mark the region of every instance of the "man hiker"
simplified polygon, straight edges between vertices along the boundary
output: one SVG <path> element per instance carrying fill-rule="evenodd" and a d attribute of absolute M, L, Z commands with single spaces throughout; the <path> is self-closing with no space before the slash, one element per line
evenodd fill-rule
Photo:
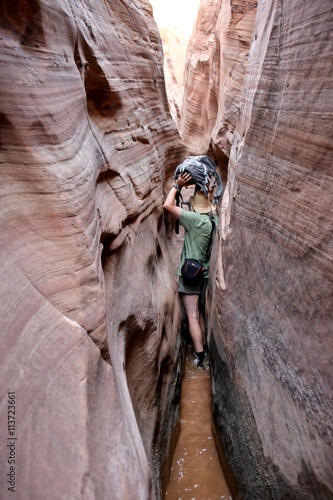
<path fill-rule="evenodd" d="M 206 326 L 204 310 L 199 305 L 204 304 L 210 261 L 210 253 L 213 243 L 213 239 L 217 225 L 216 205 L 211 202 L 211 195 L 208 182 L 206 188 L 207 196 L 203 189 L 196 185 L 194 196 L 190 200 L 191 212 L 175 205 L 175 200 L 178 192 L 186 185 L 193 182 L 191 174 L 183 171 L 179 176 L 170 191 L 163 205 L 163 209 L 177 219 L 184 228 L 185 232 L 184 244 L 181 256 L 181 261 L 177 273 L 179 280 L 178 290 L 188 318 L 190 334 L 193 344 L 197 366 L 205 369 L 205 360 L 206 354 L 204 348 L 206 341 Z M 191 259 L 202 264 L 202 280 L 198 283 L 189 283 L 183 275 L 182 270 L 186 259 Z"/>

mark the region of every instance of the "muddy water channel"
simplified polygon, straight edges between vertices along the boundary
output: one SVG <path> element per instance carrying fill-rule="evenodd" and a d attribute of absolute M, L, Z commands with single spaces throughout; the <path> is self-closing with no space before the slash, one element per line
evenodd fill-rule
<path fill-rule="evenodd" d="M 193 354 L 188 347 L 186 357 L 185 373 L 182 383 L 181 410 L 181 431 L 173 459 L 170 480 L 165 496 L 165 500 L 203 500 L 232 499 L 218 458 L 211 427 L 211 386 L 210 371 L 197 368 L 193 361 Z"/>

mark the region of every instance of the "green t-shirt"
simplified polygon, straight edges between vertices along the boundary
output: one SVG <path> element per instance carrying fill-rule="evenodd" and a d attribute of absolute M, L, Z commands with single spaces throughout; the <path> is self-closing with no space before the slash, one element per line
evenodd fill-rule
<path fill-rule="evenodd" d="M 181 212 L 180 223 L 185 229 L 185 236 L 180 265 L 176 274 L 181 275 L 181 268 L 185 261 L 185 250 L 186 252 L 186 258 L 192 258 L 204 262 L 212 227 L 212 223 L 209 217 L 209 215 L 192 212 L 182 209 Z M 204 277 L 208 278 L 209 264 L 209 259 L 204 268 Z M 218 221 L 217 217 L 214 215 L 216 226 Z"/>

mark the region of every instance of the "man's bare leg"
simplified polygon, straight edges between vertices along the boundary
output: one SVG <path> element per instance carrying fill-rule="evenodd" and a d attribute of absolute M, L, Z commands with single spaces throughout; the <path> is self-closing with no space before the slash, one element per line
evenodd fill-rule
<path fill-rule="evenodd" d="M 202 333 L 199 320 L 199 311 L 198 307 L 199 295 L 194 295 L 182 294 L 182 300 L 185 308 L 189 323 L 189 327 L 190 333 L 194 347 L 195 351 L 199 352 L 203 351 L 203 344 Z"/>

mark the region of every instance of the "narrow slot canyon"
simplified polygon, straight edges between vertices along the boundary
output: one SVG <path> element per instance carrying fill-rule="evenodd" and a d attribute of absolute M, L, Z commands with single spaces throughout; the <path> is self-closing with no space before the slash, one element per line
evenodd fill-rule
<path fill-rule="evenodd" d="M 198 369 L 193 360 L 193 349 L 188 347 L 186 352 L 184 377 L 182 383 L 182 393 L 180 407 L 180 417 L 181 427 L 180 434 L 172 461 L 171 475 L 165 496 L 165 500 L 190 500 L 194 498 L 231 500 L 237 496 L 232 497 L 215 447 L 211 418 L 211 382 L 209 364 L 206 370 Z"/>
<path fill-rule="evenodd" d="M 190 335 L 185 311 L 181 310 L 182 320 L 179 333 L 182 343 L 182 371 L 180 409 L 180 428 L 175 431 L 176 444 L 169 473 L 167 475 L 170 479 L 166 487 L 165 500 L 218 499 L 230 500 L 239 498 L 234 479 L 227 462 L 224 451 L 214 432 L 214 420 L 211 412 L 212 406 L 212 383 L 210 373 L 210 361 L 208 356 L 204 371 L 196 366 L 193 344 Z M 184 238 L 184 230 L 176 226 L 174 221 L 171 242 L 171 259 L 174 270 L 178 267 L 181 250 Z M 182 193 L 182 200 L 187 210 L 188 203 L 195 191 L 191 186 Z M 220 214 L 221 226 L 225 221 L 225 212 L 228 198 L 226 195 L 220 205 Z M 218 454 L 216 445 L 220 448 Z M 205 324 L 209 323 L 208 317 Z M 181 300 L 179 296 L 179 305 Z"/>
<path fill-rule="evenodd" d="M 0 276 L 1 357 L 0 364 L 0 498 L 23 500 L 333 500 L 332 356 L 333 274 L 332 140 L 333 134 L 333 9 L 331 1 L 193 0 L 191 13 L 185 2 L 168 3 L 168 14 L 159 13 L 157 0 L 3 0 L 0 4 Z M 223 195 L 218 201 L 218 227 L 212 249 L 206 296 L 206 318 L 209 370 L 194 366 L 192 348 L 184 334 L 184 316 L 179 298 L 177 273 L 185 234 L 163 207 L 178 168 L 190 155 L 211 157 L 223 184 Z M 193 193 L 183 187 L 184 202 Z M 179 29 L 177 18 L 188 26 Z"/>

